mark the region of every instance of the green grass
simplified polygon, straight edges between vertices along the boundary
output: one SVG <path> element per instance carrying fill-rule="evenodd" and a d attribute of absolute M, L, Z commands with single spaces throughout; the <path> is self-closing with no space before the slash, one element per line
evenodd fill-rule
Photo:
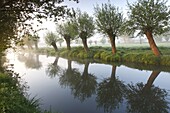
<path fill-rule="evenodd" d="M 33 99 L 35 98 L 29 100 L 23 95 L 25 95 L 25 91 L 24 93 L 26 87 L 25 85 L 21 85 L 17 76 L 12 76 L 12 73 L 8 74 L 0 73 L 0 113 L 40 113 L 40 110 L 38 108 L 38 100 Z"/>
<path fill-rule="evenodd" d="M 27 87 L 26 84 L 21 84 L 20 82 L 21 78 L 16 74 L 12 73 L 14 72 L 2 73 L 0 71 L 0 113 L 53 113 L 50 111 L 44 111 L 40 110 L 39 105 L 40 105 L 39 100 L 40 99 L 33 98 L 29 98 L 28 94 L 26 94 Z"/>
<path fill-rule="evenodd" d="M 52 49 L 47 48 L 45 51 L 50 55 L 55 55 L 57 54 L 62 57 L 74 58 L 85 59 L 91 59 L 100 60 L 106 62 L 122 62 L 122 63 L 126 62 L 133 63 L 137 63 L 149 65 L 155 65 L 170 66 L 170 47 L 161 46 L 159 49 L 163 55 L 160 57 L 158 57 L 154 56 L 149 46 L 135 46 L 129 47 L 119 46 L 118 45 L 116 54 L 113 55 L 111 51 L 111 47 L 91 46 L 93 47 L 90 47 L 88 52 L 85 52 L 83 47 L 71 47 L 73 48 L 69 51 L 65 48 L 60 49 L 57 53 L 51 48 Z M 40 50 L 43 51 L 44 51 L 44 49 Z"/>

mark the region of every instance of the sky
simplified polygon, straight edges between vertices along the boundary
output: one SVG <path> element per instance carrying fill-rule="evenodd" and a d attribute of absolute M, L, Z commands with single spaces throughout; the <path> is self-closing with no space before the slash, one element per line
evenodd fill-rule
<path fill-rule="evenodd" d="M 81 1 L 77 4 L 74 2 L 67 2 L 66 0 L 66 3 L 70 5 L 67 6 L 78 7 L 83 11 L 86 11 L 87 12 L 91 15 L 93 15 L 94 11 L 94 6 L 96 6 L 96 4 L 102 5 L 100 4 L 104 3 L 108 3 L 108 0 L 78 0 Z M 126 8 L 126 5 L 127 1 L 125 0 L 110 0 L 111 4 L 112 4 L 117 7 L 124 9 Z M 128 0 L 130 3 L 135 1 L 137 0 Z"/>
<path fill-rule="evenodd" d="M 79 8 L 83 13 L 84 11 L 88 13 L 89 15 L 93 16 L 94 12 L 94 8 L 97 4 L 101 5 L 102 3 L 106 3 L 109 1 L 107 0 L 79 0 L 79 3 L 77 3 L 73 1 L 65 0 L 63 3 L 63 4 L 68 6 L 69 8 L 73 7 L 75 9 Z M 114 6 L 119 7 L 121 11 L 125 12 L 127 9 L 126 5 L 127 1 L 127 0 L 110 0 L 111 4 L 114 4 Z M 47 28 L 48 32 L 49 31 L 55 32 L 56 31 L 56 27 L 54 23 L 49 21 L 48 22 L 44 22 L 41 26 L 41 27 L 46 28 Z M 47 31 L 41 31 L 38 33 L 41 38 L 42 43 L 44 41 L 43 38 L 46 32 Z M 130 3 L 134 2 L 135 1 L 137 0 L 128 0 L 129 2 Z"/>
<path fill-rule="evenodd" d="M 105 3 L 109 2 L 108 1 L 108 0 L 79 0 L 79 3 L 73 2 L 75 1 L 64 0 L 64 3 L 63 4 L 68 6 L 69 7 L 73 7 L 75 9 L 79 8 L 81 11 L 85 11 L 86 12 L 90 15 L 93 16 L 94 12 L 94 6 L 96 6 L 96 4 L 102 5 L 100 4 Z M 125 16 L 128 9 L 127 4 L 127 0 L 109 0 L 114 6 L 119 7 L 120 11 L 122 11 L 124 14 Z M 56 27 L 54 23 L 49 21 L 48 22 L 44 22 L 41 26 L 41 27 L 46 28 L 47 28 L 47 30 L 55 32 L 56 31 Z M 43 41 L 43 39 L 42 39 L 44 36 L 46 32 L 47 31 L 41 31 L 40 33 L 39 31 L 40 38 L 41 36 L 41 41 Z M 137 1 L 138 0 L 128 0 L 129 3 L 133 3 Z M 169 5 L 170 7 L 170 0 L 168 0 L 167 5 Z"/>

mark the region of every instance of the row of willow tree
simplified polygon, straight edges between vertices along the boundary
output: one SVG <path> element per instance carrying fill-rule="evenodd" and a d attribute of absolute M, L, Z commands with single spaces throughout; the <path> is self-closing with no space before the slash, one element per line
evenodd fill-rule
<path fill-rule="evenodd" d="M 131 35 L 138 31 L 138 35 L 145 35 L 147 38 L 151 49 L 156 56 L 160 56 L 161 54 L 154 40 L 154 36 L 158 35 L 159 36 L 162 34 L 167 34 L 170 28 L 169 23 L 170 15 L 170 11 L 166 5 L 167 1 L 157 0 L 138 0 L 138 1 L 132 4 L 127 3 L 129 8 L 128 13 L 127 12 L 128 17 L 127 19 L 123 17 L 123 13 L 118 10 L 120 9 L 116 7 L 109 2 L 101 5 L 101 6 L 98 5 L 94 7 L 94 12 L 95 20 L 85 12 L 81 12 L 78 8 L 77 11 L 76 9 L 75 16 L 71 18 L 68 18 L 64 23 L 58 24 L 57 25 L 56 32 L 58 33 L 48 32 L 46 33 L 45 40 L 48 45 L 52 45 L 55 49 L 57 52 L 58 50 L 56 43 L 58 41 L 62 39 L 59 37 L 63 37 L 67 45 L 67 49 L 71 50 L 70 41 L 77 38 L 81 38 L 84 48 L 84 49 L 87 53 L 89 50 L 87 43 L 87 38 L 93 36 L 95 32 L 93 31 L 97 30 L 97 31 L 106 35 L 109 37 L 112 49 L 112 53 L 115 54 L 116 52 L 116 48 L 115 41 L 116 37 L 120 36 L 121 35 Z"/>
<path fill-rule="evenodd" d="M 110 74 L 108 78 L 104 78 L 98 83 L 97 79 L 99 79 L 95 75 L 89 72 L 89 69 L 91 64 L 88 60 L 74 61 L 67 59 L 67 67 L 65 68 L 61 67 L 59 63 L 60 58 L 57 56 L 54 61 L 53 63 L 49 63 L 46 69 L 46 74 L 51 78 L 55 78 L 57 75 L 59 78 L 59 82 L 61 86 L 70 88 L 71 90 L 71 94 L 75 96 L 74 97 L 82 102 L 83 102 L 94 95 L 96 95 L 96 99 L 97 107 L 102 108 L 103 108 L 106 113 L 110 112 L 108 113 L 114 112 L 115 109 L 119 109 L 125 100 L 127 103 L 127 112 L 130 113 L 166 113 L 169 111 L 168 100 L 166 100 L 168 93 L 167 91 L 158 87 L 155 87 L 153 84 L 155 80 L 159 75 L 160 74 L 160 70 L 156 70 L 152 71 L 152 72 L 146 83 L 147 84 L 140 83 L 140 82 L 136 84 L 125 84 L 124 81 L 120 80 L 116 75 L 117 66 L 115 64 L 111 65 L 111 70 Z M 30 53 L 29 55 L 21 54 L 19 54 L 18 59 L 23 62 L 25 62 L 26 67 L 29 68 L 38 69 L 42 66 L 37 55 Z M 84 68 L 82 72 L 77 68 L 73 67 L 73 62 L 76 63 L 80 65 L 84 65 Z M 36 64 L 41 64 L 39 65 Z"/>
<path fill-rule="evenodd" d="M 39 0 L 35 1 L 29 0 L 17 0 L 13 1 L 9 0 L 0 0 L 0 41 L 1 39 L 0 46 L 0 51 L 1 53 L 8 48 L 14 45 L 14 43 L 18 43 L 22 39 L 22 35 L 28 34 L 31 31 L 36 32 L 39 30 L 34 30 L 31 22 L 36 20 L 41 23 L 43 19 L 53 19 L 56 23 L 60 19 L 70 17 L 65 24 L 58 25 L 60 29 L 57 30 L 59 34 L 63 36 L 67 43 L 69 44 L 68 36 L 72 39 L 76 37 L 80 37 L 83 41 L 84 46 L 86 51 L 88 51 L 88 47 L 86 43 L 87 42 L 87 38 L 94 34 L 94 28 L 97 28 L 98 31 L 108 35 L 112 46 L 112 50 L 113 54 L 116 53 L 115 39 L 118 35 L 125 34 L 133 34 L 136 30 L 139 31 L 139 35 L 146 35 L 151 48 L 153 52 L 156 56 L 160 56 L 161 54 L 156 45 L 154 41 L 153 36 L 163 34 L 169 31 L 169 23 L 170 13 L 169 8 L 167 5 L 167 1 L 163 0 L 138 0 L 131 4 L 127 3 L 129 9 L 127 14 L 128 14 L 127 19 L 123 18 L 123 13 L 118 11 L 120 10 L 109 3 L 105 4 L 102 4 L 102 6 L 97 5 L 94 9 L 95 23 L 92 17 L 91 17 L 86 13 L 82 13 L 80 10 L 76 11 L 71 9 L 66 6 L 62 5 L 64 1 L 58 0 Z M 77 0 L 71 0 L 73 1 L 80 2 Z M 65 30 L 70 32 L 66 33 Z"/>

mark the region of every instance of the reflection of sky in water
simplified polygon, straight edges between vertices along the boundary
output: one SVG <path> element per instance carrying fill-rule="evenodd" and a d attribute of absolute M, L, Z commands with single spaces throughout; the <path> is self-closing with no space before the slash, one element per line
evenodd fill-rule
<path fill-rule="evenodd" d="M 39 59 L 42 64 L 42 66 L 39 70 L 26 68 L 24 62 L 21 63 L 21 62 L 17 60 L 17 55 L 13 54 L 8 54 L 8 58 L 9 58 L 11 63 L 14 63 L 15 67 L 15 71 L 18 72 L 27 83 L 27 84 L 30 88 L 28 91 L 29 94 L 31 94 L 31 97 L 36 96 L 36 97 L 41 99 L 42 104 L 42 108 L 46 109 L 50 109 L 66 113 L 103 113 L 103 109 L 101 107 L 100 109 L 96 107 L 96 103 L 95 101 L 96 95 L 92 95 L 92 96 L 81 103 L 78 99 L 74 99 L 74 97 L 71 93 L 71 89 L 68 87 L 64 88 L 60 86 L 59 81 L 59 76 L 57 76 L 53 78 L 48 77 L 46 74 L 46 70 L 49 63 L 53 63 L 55 59 L 55 57 L 48 57 L 44 55 L 39 55 Z M 152 72 L 150 71 L 141 71 L 137 69 L 127 68 L 129 67 L 123 66 L 118 66 L 116 70 L 116 76 L 119 80 L 124 81 L 125 84 L 131 83 L 135 84 L 139 82 L 143 82 L 145 84 L 147 81 L 149 77 Z M 97 82 L 100 83 L 103 79 L 108 78 L 111 76 L 112 66 L 107 64 L 91 63 L 90 63 L 88 68 L 89 72 L 97 77 Z M 170 90 L 169 86 L 170 74 L 170 73 L 161 72 L 154 82 L 154 86 L 158 86 L 162 89 Z M 58 64 L 62 69 L 66 69 L 67 67 L 67 60 L 64 59 L 59 57 Z M 76 62 L 72 62 L 72 68 L 78 69 L 82 74 L 84 67 L 85 66 Z M 125 102 L 120 107 L 120 109 L 117 109 L 113 112 L 120 113 L 125 112 L 126 107 Z"/>

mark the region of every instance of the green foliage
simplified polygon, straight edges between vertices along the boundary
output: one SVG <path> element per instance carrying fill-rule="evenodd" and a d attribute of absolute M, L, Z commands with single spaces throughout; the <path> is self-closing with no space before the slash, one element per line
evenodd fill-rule
<path fill-rule="evenodd" d="M 64 57 L 68 56 L 68 52 L 70 51 L 66 50 L 59 53 L 59 56 L 60 54 L 63 58 Z"/>
<path fill-rule="evenodd" d="M 161 0 L 139 0 L 133 4 L 130 4 L 128 3 L 129 10 L 128 15 L 129 19 L 126 23 L 125 26 L 127 32 L 135 32 L 133 31 L 140 30 L 139 35 L 143 35 L 144 34 L 148 31 L 153 33 L 153 35 L 159 35 L 169 30 L 169 20 L 170 18 L 169 13 L 170 15 L 168 6 L 166 6 L 167 1 Z"/>
<path fill-rule="evenodd" d="M 60 24 L 57 25 L 57 29 L 56 29 L 58 33 L 62 36 L 62 39 L 63 37 L 67 45 L 67 49 L 70 50 L 71 49 L 70 45 L 70 41 L 74 39 L 75 39 L 78 34 L 78 32 L 76 24 L 74 21 L 67 21 L 67 22 Z"/>
<path fill-rule="evenodd" d="M 56 51 L 53 50 L 55 49 L 51 50 L 48 52 L 48 55 L 55 56 L 56 55 Z"/>
<path fill-rule="evenodd" d="M 19 80 L 18 76 L 10 76 L 13 74 L 4 74 L 0 73 L 0 112 L 3 113 L 40 113 L 40 111 L 38 107 L 39 105 L 38 100 L 35 100 L 35 98 L 28 100 L 28 97 L 23 96 L 26 95 L 24 91 L 25 91 L 26 86 L 21 85 Z"/>
<path fill-rule="evenodd" d="M 170 59 L 169 55 L 165 55 L 161 57 L 160 65 L 162 65 L 169 66 L 170 64 Z"/>
<path fill-rule="evenodd" d="M 52 19 L 55 21 L 57 21 L 62 18 L 68 16 L 73 16 L 73 10 L 71 10 L 65 6 L 59 4 L 65 1 L 57 0 L 23 0 L 1 0 L 0 3 L 0 38 L 1 42 L 0 43 L 1 47 L 0 48 L 0 52 L 12 46 L 11 43 L 13 40 L 16 44 L 19 41 L 21 37 L 29 32 L 36 32 L 39 30 L 34 30 L 31 22 L 36 20 L 40 23 L 42 23 L 42 19 Z M 77 0 L 73 0 L 73 1 L 77 1 L 78 2 Z"/>
<path fill-rule="evenodd" d="M 38 48 L 40 49 L 36 50 L 37 53 L 51 55 L 52 56 L 56 55 L 56 53 L 54 49 L 52 48 Z"/>
<path fill-rule="evenodd" d="M 96 59 L 100 59 L 101 57 L 101 53 L 104 51 L 100 50 L 96 52 L 95 53 L 93 58 Z"/>
<path fill-rule="evenodd" d="M 84 51 L 83 50 L 79 52 L 77 56 L 79 58 L 84 58 L 82 59 L 88 58 L 88 54 Z"/>
<path fill-rule="evenodd" d="M 119 12 L 119 9 L 114 6 L 112 6 L 109 2 L 106 4 L 102 4 L 102 5 L 101 9 L 98 4 L 94 9 L 95 9 L 95 13 L 94 14 L 96 18 L 96 23 L 98 31 L 99 31 L 105 34 L 110 36 L 111 35 L 115 35 L 115 36 L 119 35 L 120 31 L 121 31 L 121 27 L 123 23 L 123 14 Z"/>
<path fill-rule="evenodd" d="M 117 52 L 117 53 L 113 55 L 113 61 L 116 62 L 121 62 L 122 60 L 122 53 L 121 52 Z"/>
<path fill-rule="evenodd" d="M 75 23 L 76 23 L 79 36 L 81 39 L 85 38 L 85 39 L 90 37 L 93 36 L 95 27 L 94 28 L 94 24 L 93 17 L 89 16 L 86 12 L 82 12 L 79 10 L 77 10 L 76 15 L 76 17 L 71 20 Z"/>
<path fill-rule="evenodd" d="M 45 43 L 50 46 L 51 46 L 51 45 L 54 41 L 56 43 L 59 38 L 59 37 L 52 32 L 47 32 L 45 36 L 44 35 L 45 41 Z"/>
<path fill-rule="evenodd" d="M 150 49 L 148 48 L 150 47 L 137 47 L 135 48 L 131 47 L 125 48 L 127 47 L 119 47 L 117 53 L 113 55 L 110 47 L 103 47 L 97 46 L 95 47 L 90 47 L 88 52 L 85 52 L 83 48 L 81 47 L 77 47 L 71 48 L 73 49 L 69 51 L 64 48 L 59 50 L 58 55 L 64 57 L 74 58 L 87 59 L 94 59 L 103 61 L 108 62 L 114 62 L 131 63 L 136 63 L 149 65 L 162 66 L 170 66 L 170 53 L 169 48 L 165 47 L 160 47 L 161 50 L 164 55 L 160 57 L 157 57 L 152 54 Z"/>
<path fill-rule="evenodd" d="M 123 55 L 122 60 L 127 62 L 131 62 L 144 64 L 159 65 L 160 63 L 160 58 L 153 55 L 154 54 L 150 54 L 136 53 L 129 53 L 131 54 L 127 54 Z"/>
<path fill-rule="evenodd" d="M 70 57 L 76 57 L 79 52 L 79 49 L 73 49 L 75 50 L 71 50 L 68 55 Z"/>
<path fill-rule="evenodd" d="M 57 29 L 56 30 L 59 34 L 65 38 L 70 38 L 70 41 L 72 39 L 73 40 L 78 34 L 78 32 L 76 24 L 74 21 L 67 21 L 67 22 L 60 24 L 57 25 Z"/>
<path fill-rule="evenodd" d="M 100 54 L 100 58 L 104 60 L 105 61 L 112 61 L 112 59 L 111 59 L 113 55 L 112 54 L 111 52 L 104 51 Z"/>

